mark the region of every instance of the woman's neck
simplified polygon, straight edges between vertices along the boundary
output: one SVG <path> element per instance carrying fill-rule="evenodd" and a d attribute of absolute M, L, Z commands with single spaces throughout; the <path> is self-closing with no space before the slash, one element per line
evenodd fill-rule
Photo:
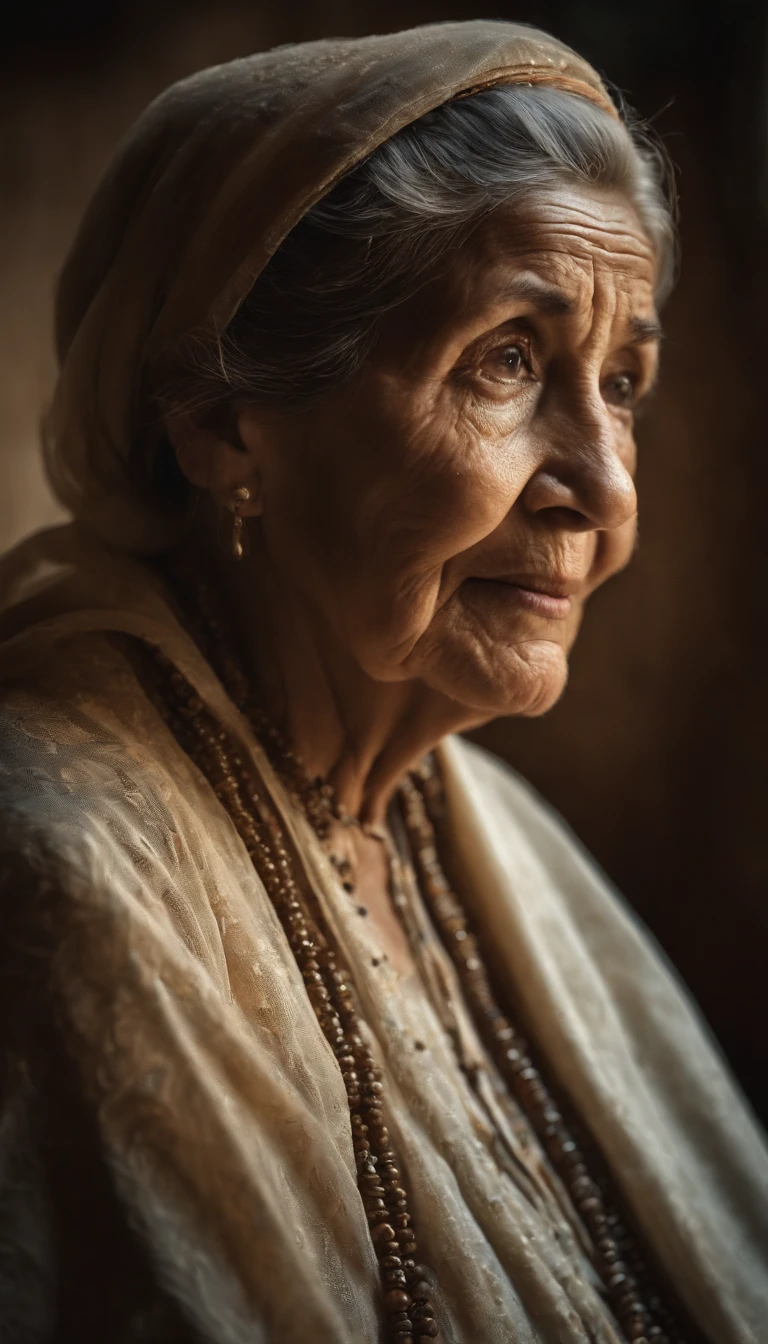
<path fill-rule="evenodd" d="M 389 800 L 402 778 L 445 734 L 478 724 L 478 715 L 415 681 L 377 682 L 368 676 L 324 624 L 315 618 L 300 594 L 272 582 L 267 566 L 250 560 L 236 565 L 215 557 L 209 562 L 226 621 L 232 630 L 261 707 L 288 740 L 312 779 L 319 776 L 331 782 L 339 806 L 364 822 L 383 824 Z"/>

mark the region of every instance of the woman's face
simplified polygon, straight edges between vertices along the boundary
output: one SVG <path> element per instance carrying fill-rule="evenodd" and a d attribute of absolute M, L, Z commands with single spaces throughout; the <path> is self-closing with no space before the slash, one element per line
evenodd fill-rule
<path fill-rule="evenodd" d="M 500 209 L 466 242 L 448 271 L 388 316 L 363 376 L 311 411 L 271 423 L 256 410 L 243 411 L 238 425 L 245 444 L 257 459 L 261 479 L 263 544 L 274 576 L 372 679 L 385 682 L 414 679 L 483 715 L 541 713 L 554 703 L 567 681 L 567 659 L 589 594 L 626 564 L 633 550 L 636 524 L 634 409 L 655 379 L 658 337 L 653 297 L 654 253 L 633 209 L 617 194 L 572 187 L 541 192 L 527 208 Z"/>

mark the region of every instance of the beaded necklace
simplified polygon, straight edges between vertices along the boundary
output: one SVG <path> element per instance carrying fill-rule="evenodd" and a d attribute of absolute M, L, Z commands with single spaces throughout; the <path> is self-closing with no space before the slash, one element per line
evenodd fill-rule
<path fill-rule="evenodd" d="M 388 1337 L 397 1344 L 440 1337 L 428 1280 L 430 1272 L 417 1262 L 418 1245 L 405 1189 L 385 1122 L 382 1076 L 366 1040 L 352 984 L 314 895 L 300 886 L 279 818 L 267 797 L 256 790 L 252 770 L 180 672 L 156 650 L 160 697 L 169 726 L 187 753 L 204 774 L 235 825 L 281 921 L 319 1023 L 336 1056 L 347 1093 L 359 1189 L 379 1266 Z M 472 1015 L 496 1064 L 566 1188 L 596 1250 L 596 1268 L 627 1344 L 684 1344 L 688 1338 L 658 1289 L 638 1244 L 617 1211 L 606 1172 L 591 1175 L 584 1149 L 533 1061 L 526 1041 L 498 1004 L 476 939 L 439 858 L 437 832 L 444 809 L 442 786 L 433 758 L 429 757 L 399 786 L 398 799 L 419 889 L 440 936 L 455 965 Z M 244 713 L 288 791 L 322 841 L 327 840 L 334 819 L 348 825 L 360 824 L 339 809 L 332 788 L 321 779 L 310 780 L 299 759 L 253 700 L 250 685 L 219 618 L 214 594 L 206 584 L 181 582 L 186 609 L 192 611 L 200 644 L 238 708 Z M 345 889 L 351 893 L 355 888 L 349 861 L 330 855 Z M 386 836 L 375 828 L 364 828 L 382 840 Z"/>

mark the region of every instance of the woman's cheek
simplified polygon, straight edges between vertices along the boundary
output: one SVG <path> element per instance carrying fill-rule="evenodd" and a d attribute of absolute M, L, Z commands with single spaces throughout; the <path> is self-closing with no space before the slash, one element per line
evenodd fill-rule
<path fill-rule="evenodd" d="M 464 436 L 463 464 L 469 483 L 474 484 L 478 504 L 484 497 L 505 512 L 511 509 L 537 466 L 537 452 L 536 435 L 532 432 L 538 399 L 536 389 L 526 389 L 495 400 L 475 395 L 466 399 L 463 418 Z"/>
<path fill-rule="evenodd" d="M 428 491 L 433 522 L 443 524 L 447 554 L 455 554 L 480 540 L 497 526 L 514 506 L 535 467 L 533 444 L 527 430 L 528 419 L 520 406 L 487 408 L 473 399 L 457 418 L 452 434 L 443 440 L 440 453 L 433 454 L 440 470 L 435 471 Z"/>
<path fill-rule="evenodd" d="M 457 490 L 454 505 L 454 554 L 480 541 L 499 526 L 514 507 L 535 467 L 523 436 L 518 433 L 513 436 L 476 439 L 468 448 L 456 473 Z"/>

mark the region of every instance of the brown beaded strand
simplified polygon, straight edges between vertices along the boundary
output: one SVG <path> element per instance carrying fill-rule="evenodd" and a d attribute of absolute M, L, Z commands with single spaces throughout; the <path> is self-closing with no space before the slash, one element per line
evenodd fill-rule
<path fill-rule="evenodd" d="M 415 1339 L 440 1337 L 423 1271 L 414 1258 L 417 1251 L 406 1194 L 384 1120 L 381 1074 L 363 1037 L 348 973 L 341 965 L 329 940 L 306 914 L 277 816 L 256 791 L 237 749 L 207 711 L 189 683 L 159 651 L 156 655 L 168 723 L 187 753 L 208 780 L 241 837 L 281 921 L 319 1023 L 339 1063 L 349 1105 L 358 1184 L 380 1270 L 388 1335 L 396 1344 L 414 1344 Z"/>
<path fill-rule="evenodd" d="M 496 1004 L 478 948 L 459 903 L 443 875 L 436 846 L 435 822 L 442 807 L 442 785 L 429 758 L 414 778 L 402 785 L 401 800 L 420 886 L 460 974 L 469 1004 L 505 1077 L 533 1125 L 591 1235 L 599 1255 L 598 1268 L 626 1339 L 633 1344 L 684 1344 L 679 1327 L 653 1287 L 639 1248 L 612 1208 L 607 1184 L 591 1177 L 584 1155 L 528 1054 L 528 1046 Z M 434 1339 L 439 1334 L 425 1283 L 420 1281 L 413 1257 L 416 1247 L 406 1209 L 407 1201 L 383 1120 L 379 1076 L 362 1043 L 347 978 L 329 958 L 330 951 L 318 947 L 316 961 L 340 991 L 334 1002 L 347 1044 L 334 1047 L 347 1085 L 360 1187 L 382 1271 L 390 1329 L 401 1344 L 416 1335 Z M 351 823 L 339 810 L 331 787 L 321 780 L 311 781 L 299 759 L 253 701 L 239 662 L 232 654 L 228 633 L 222 629 L 211 589 L 197 582 L 192 595 L 209 659 L 217 666 L 234 702 L 246 713 L 282 780 L 321 839 L 327 838 L 332 818 Z M 347 863 L 335 862 L 346 888 L 353 890 Z M 400 1295 L 407 1288 L 411 1300 L 406 1308 Z"/>
<path fill-rule="evenodd" d="M 499 1068 L 528 1117 L 569 1194 L 592 1239 L 599 1257 L 597 1266 L 609 1300 L 627 1340 L 634 1344 L 684 1344 L 683 1335 L 656 1291 L 641 1292 L 649 1276 L 638 1247 L 608 1201 L 605 1190 L 591 1177 L 583 1153 L 529 1054 L 527 1043 L 498 1006 L 477 944 L 461 906 L 445 876 L 439 859 L 435 829 L 422 790 L 434 797 L 440 785 L 433 766 L 427 762 L 419 775 L 404 782 L 399 792 L 420 888 L 457 970 L 471 1008 Z"/>

